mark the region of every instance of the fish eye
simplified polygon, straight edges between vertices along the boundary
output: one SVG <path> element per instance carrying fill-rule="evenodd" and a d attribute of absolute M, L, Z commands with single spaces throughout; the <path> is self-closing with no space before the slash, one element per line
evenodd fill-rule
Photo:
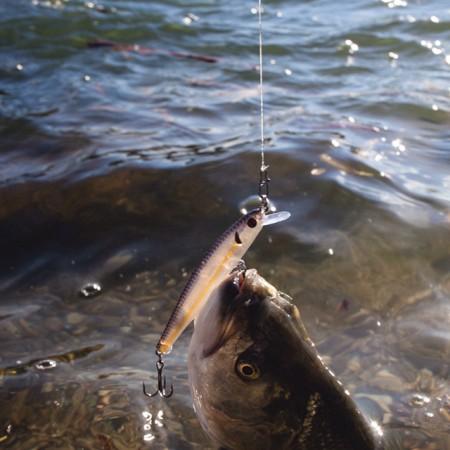
<path fill-rule="evenodd" d="M 238 361 L 236 365 L 236 371 L 239 376 L 243 379 L 248 381 L 249 380 L 255 380 L 259 378 L 260 376 L 260 371 L 258 367 L 254 364 L 250 362 L 246 361 Z"/>
<path fill-rule="evenodd" d="M 247 224 L 250 228 L 252 228 L 256 227 L 257 223 L 256 219 L 252 217 L 248 219 Z"/>

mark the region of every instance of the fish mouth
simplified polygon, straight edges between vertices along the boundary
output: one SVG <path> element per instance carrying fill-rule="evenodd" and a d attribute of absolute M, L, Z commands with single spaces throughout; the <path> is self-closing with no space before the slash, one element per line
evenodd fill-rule
<path fill-rule="evenodd" d="M 278 290 L 272 285 L 261 277 L 259 275 L 256 269 L 244 269 L 238 274 L 239 278 L 239 287 L 240 291 L 246 293 L 250 293 L 258 296 L 262 298 L 269 297 L 276 297 Z"/>
<path fill-rule="evenodd" d="M 263 303 L 266 309 L 270 311 L 270 314 L 276 317 L 278 322 L 283 326 L 286 326 L 286 321 L 291 322 L 294 327 L 298 327 L 305 336 L 303 324 L 299 310 L 293 302 L 293 299 L 288 295 L 280 291 L 260 276 L 256 269 L 246 269 L 239 280 L 240 295 L 244 298 L 248 297 L 251 302 L 258 303 L 261 307 Z"/>
<path fill-rule="evenodd" d="M 302 322 L 299 310 L 292 302 L 292 298 L 281 292 L 259 275 L 256 269 L 240 269 L 234 271 L 229 277 L 214 293 L 210 298 L 204 310 L 197 319 L 195 325 L 197 334 L 201 335 L 200 341 L 203 349 L 201 353 L 204 358 L 211 356 L 223 346 L 234 334 L 243 333 L 258 324 L 264 315 L 266 320 L 268 316 L 277 323 L 277 327 L 288 328 L 299 338 L 303 339 L 308 338 Z"/>

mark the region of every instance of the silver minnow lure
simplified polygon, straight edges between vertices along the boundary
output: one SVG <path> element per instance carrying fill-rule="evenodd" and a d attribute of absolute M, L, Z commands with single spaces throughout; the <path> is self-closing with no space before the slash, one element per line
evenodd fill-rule
<path fill-rule="evenodd" d="M 258 235 L 264 226 L 283 221 L 290 217 L 290 213 L 285 211 L 269 214 L 259 209 L 250 212 L 239 219 L 220 236 L 215 242 L 198 267 L 191 275 L 185 286 L 158 342 L 156 348 L 158 354 L 168 354 L 175 342 L 191 321 L 195 319 L 206 301 L 212 292 L 230 273 L 234 269 Z"/>

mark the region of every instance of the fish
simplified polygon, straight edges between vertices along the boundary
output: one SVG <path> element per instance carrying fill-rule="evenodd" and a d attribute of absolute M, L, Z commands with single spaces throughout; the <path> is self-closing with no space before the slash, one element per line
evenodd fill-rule
<path fill-rule="evenodd" d="M 188 353 L 188 374 L 194 409 L 202 427 L 214 444 L 223 449 L 244 450 L 292 449 L 297 450 L 368 450 L 383 449 L 383 429 L 375 422 L 365 418 L 343 385 L 323 362 L 302 321 L 299 310 L 288 296 L 279 291 L 253 269 L 242 269 L 234 272 L 217 287 L 196 319 Z"/>
<path fill-rule="evenodd" d="M 214 290 L 234 269 L 261 231 L 264 226 L 276 223 L 285 220 L 290 217 L 290 213 L 285 211 L 268 214 L 262 209 L 256 209 L 242 216 L 232 225 L 216 240 L 199 265 L 189 278 L 181 294 L 156 346 L 156 353 L 162 355 L 169 354 L 175 342 L 188 325 L 195 319 L 207 299 Z"/>

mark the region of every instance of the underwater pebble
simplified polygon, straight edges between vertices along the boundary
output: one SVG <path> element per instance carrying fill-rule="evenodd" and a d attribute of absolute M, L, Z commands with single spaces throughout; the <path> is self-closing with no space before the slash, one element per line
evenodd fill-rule
<path fill-rule="evenodd" d="M 350 371 L 355 372 L 359 372 L 361 369 L 361 364 L 358 357 L 352 357 L 347 363 L 347 367 Z"/>
<path fill-rule="evenodd" d="M 94 297 L 100 294 L 102 290 L 102 289 L 99 283 L 89 283 L 84 286 L 80 291 L 80 295 L 85 298 L 89 298 Z"/>
<path fill-rule="evenodd" d="M 430 402 L 430 398 L 424 395 L 420 394 L 414 394 L 411 399 L 409 403 L 413 406 L 417 406 L 419 407 L 429 403 Z"/>
<path fill-rule="evenodd" d="M 420 370 L 418 374 L 414 383 L 415 388 L 420 391 L 425 392 L 433 392 L 435 388 L 435 380 L 432 372 L 428 369 L 424 368 L 425 369 Z"/>
<path fill-rule="evenodd" d="M 174 287 L 176 284 L 177 283 L 175 279 L 173 278 L 169 279 L 166 283 L 166 287 Z"/>
<path fill-rule="evenodd" d="M 447 409 L 443 407 L 441 408 L 439 408 L 439 413 L 443 418 L 449 422 L 450 422 L 450 409 Z"/>
<path fill-rule="evenodd" d="M 0 434 L 0 443 L 4 442 L 8 439 L 11 434 L 13 429 L 12 424 L 8 424 L 5 428 L 4 433 Z"/>
<path fill-rule="evenodd" d="M 75 325 L 81 323 L 84 319 L 84 315 L 81 314 L 76 312 L 73 312 L 68 314 L 66 319 L 69 324 L 71 325 Z"/>
<path fill-rule="evenodd" d="M 49 393 L 53 391 L 54 389 L 54 384 L 49 382 L 48 383 L 44 383 L 41 390 L 42 393 Z"/>
<path fill-rule="evenodd" d="M 89 327 L 83 324 L 83 325 L 80 326 L 73 330 L 71 330 L 71 333 L 75 336 L 82 336 L 89 332 Z"/>
<path fill-rule="evenodd" d="M 50 317 L 45 321 L 45 325 L 48 330 L 52 332 L 56 332 L 61 331 L 64 327 L 64 322 L 60 319 L 56 317 Z"/>
<path fill-rule="evenodd" d="M 376 373 L 372 380 L 373 380 L 373 386 L 377 386 L 381 388 L 384 388 L 389 385 L 389 389 L 395 392 L 401 392 L 404 388 L 404 384 L 403 380 L 396 375 L 392 373 L 385 369 L 383 369 Z"/>

